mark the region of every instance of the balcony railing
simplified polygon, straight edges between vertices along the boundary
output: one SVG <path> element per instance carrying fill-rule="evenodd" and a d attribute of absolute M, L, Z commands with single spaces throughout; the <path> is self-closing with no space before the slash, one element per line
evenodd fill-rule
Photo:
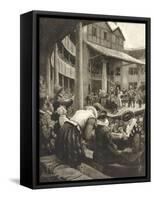
<path fill-rule="evenodd" d="M 56 58 L 57 58 L 56 63 L 56 64 L 58 68 L 59 73 L 63 75 L 72 79 L 75 79 L 75 68 L 68 63 L 63 60 L 59 55 L 58 52 Z M 54 68 L 54 52 L 51 57 L 51 63 Z"/>
<path fill-rule="evenodd" d="M 68 51 L 74 56 L 76 56 L 76 48 L 72 41 L 70 40 L 69 36 L 66 36 L 62 41 L 62 43 L 67 50 Z"/>

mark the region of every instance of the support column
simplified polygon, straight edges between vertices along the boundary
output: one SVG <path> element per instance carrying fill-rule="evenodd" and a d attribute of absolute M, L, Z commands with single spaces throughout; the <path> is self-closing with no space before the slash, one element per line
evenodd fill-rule
<path fill-rule="evenodd" d="M 51 58 L 49 58 L 47 63 L 46 70 L 46 77 L 47 91 L 47 96 L 50 97 L 51 93 L 51 71 L 50 60 L 49 59 Z"/>
<path fill-rule="evenodd" d="M 54 95 L 54 69 L 55 68 L 51 67 L 51 97 L 55 96 Z"/>
<path fill-rule="evenodd" d="M 70 92 L 70 79 L 68 77 L 68 89 Z"/>
<path fill-rule="evenodd" d="M 137 87 L 140 87 L 141 83 L 141 73 L 142 65 L 138 65 L 137 67 L 138 71 L 138 82 Z"/>
<path fill-rule="evenodd" d="M 102 71 L 102 91 L 103 89 L 106 93 L 107 91 L 107 66 L 106 62 L 103 62 Z"/>
<path fill-rule="evenodd" d="M 83 109 L 83 101 L 84 103 L 83 94 L 83 46 L 82 29 L 82 24 L 83 23 L 79 22 L 76 27 L 76 70 L 75 87 L 75 103 L 76 109 Z"/>
<path fill-rule="evenodd" d="M 128 71 L 126 66 L 122 66 L 121 69 L 121 89 L 124 89 L 122 88 L 127 89 L 128 89 Z"/>
<path fill-rule="evenodd" d="M 55 44 L 54 55 L 54 84 L 57 85 L 59 84 L 59 74 L 57 60 L 58 59 L 57 56 L 57 44 Z"/>

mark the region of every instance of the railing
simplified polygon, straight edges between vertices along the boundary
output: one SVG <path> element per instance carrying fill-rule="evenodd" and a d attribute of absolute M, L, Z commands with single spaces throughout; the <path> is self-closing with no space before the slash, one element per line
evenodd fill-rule
<path fill-rule="evenodd" d="M 62 43 L 67 50 L 68 51 L 74 56 L 76 56 L 76 48 L 72 41 L 70 40 L 69 36 L 66 36 L 62 41 Z"/>
<path fill-rule="evenodd" d="M 75 79 L 75 68 L 73 67 L 68 63 L 63 60 L 58 54 L 58 52 L 56 58 L 58 59 L 56 60 L 56 64 L 58 68 L 59 73 L 63 75 L 72 79 Z M 54 68 L 54 52 L 51 57 L 51 63 Z"/>

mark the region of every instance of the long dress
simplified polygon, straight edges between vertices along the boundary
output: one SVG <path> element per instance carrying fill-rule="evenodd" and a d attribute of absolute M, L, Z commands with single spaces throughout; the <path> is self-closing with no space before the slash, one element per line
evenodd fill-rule
<path fill-rule="evenodd" d="M 82 140 L 82 134 L 86 125 L 88 119 L 90 118 L 94 118 L 94 117 L 91 112 L 90 112 L 86 110 L 80 110 L 75 113 L 75 115 L 69 120 L 71 121 L 66 121 L 62 127 L 57 135 L 56 142 L 56 153 L 59 158 L 60 159 L 69 165 L 73 167 L 74 167 L 80 164 L 84 155 Z"/>

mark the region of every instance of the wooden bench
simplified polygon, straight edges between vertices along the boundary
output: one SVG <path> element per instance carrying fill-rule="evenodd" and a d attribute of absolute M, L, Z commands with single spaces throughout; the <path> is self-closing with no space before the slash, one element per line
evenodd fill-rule
<path fill-rule="evenodd" d="M 111 177 L 107 176 L 101 172 L 96 169 L 85 163 L 81 163 L 81 165 L 76 168 L 73 168 L 65 164 L 61 161 L 58 159 L 56 155 L 52 155 L 50 156 L 45 156 L 40 158 L 40 181 L 42 182 L 46 182 L 65 181 L 72 181 L 83 180 L 98 179 L 102 179 L 109 178 Z"/>
<path fill-rule="evenodd" d="M 126 177 L 143 176 L 145 175 L 145 171 L 144 166 L 143 167 L 140 163 L 132 164 L 125 164 L 115 163 L 103 165 L 98 162 L 94 161 L 93 158 L 93 152 L 89 150 L 86 152 L 86 156 L 84 162 L 85 164 L 86 162 L 87 166 L 91 166 L 94 170 L 95 169 L 103 175 L 105 176 L 101 179 L 107 178 Z M 143 154 L 143 152 L 139 152 L 139 153 L 127 156 L 128 159 L 133 161 L 135 159 L 139 156 Z M 92 173 L 90 174 L 93 174 L 93 170 Z M 100 177 L 102 177 L 101 175 Z"/>

